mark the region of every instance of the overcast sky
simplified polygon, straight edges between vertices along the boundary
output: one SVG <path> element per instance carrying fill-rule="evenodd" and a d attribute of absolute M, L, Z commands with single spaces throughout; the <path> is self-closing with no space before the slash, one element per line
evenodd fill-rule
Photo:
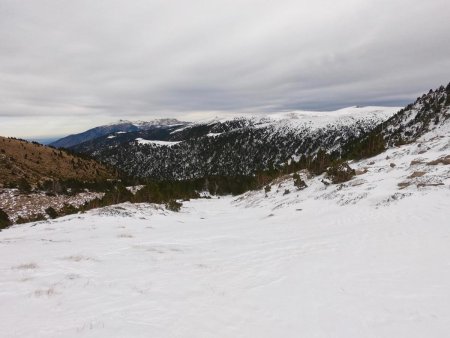
<path fill-rule="evenodd" d="M 0 0 L 0 135 L 21 136 L 62 135 L 119 119 L 150 119 L 156 117 L 176 117 L 190 120 L 212 115 L 236 112 L 268 112 L 299 109 L 328 110 L 355 105 L 403 105 L 413 100 L 421 93 L 450 82 L 450 0 L 444 0 L 308 0 L 282 0 L 274 1 L 252 0 L 29 0 Z"/>

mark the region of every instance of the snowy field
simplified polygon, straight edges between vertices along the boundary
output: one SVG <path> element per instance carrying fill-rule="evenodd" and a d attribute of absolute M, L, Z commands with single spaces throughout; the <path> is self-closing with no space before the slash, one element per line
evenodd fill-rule
<path fill-rule="evenodd" d="M 297 192 L 290 177 L 274 182 L 267 196 L 262 190 L 235 197 L 204 199 L 185 202 L 181 212 L 174 213 L 157 206 L 125 204 L 45 222 L 15 226 L 0 233 L 0 317 L 2 321 L 1 337 L 340 337 L 407 337 L 448 337 L 450 330 L 450 168 L 445 159 L 450 153 L 449 132 L 429 135 L 416 144 L 396 148 L 374 158 L 351 164 L 361 174 L 343 185 L 324 185 L 319 178 L 305 178 L 309 188 Z"/>

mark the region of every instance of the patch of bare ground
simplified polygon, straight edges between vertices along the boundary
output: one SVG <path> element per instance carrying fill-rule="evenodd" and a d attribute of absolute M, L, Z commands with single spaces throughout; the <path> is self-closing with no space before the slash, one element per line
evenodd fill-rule
<path fill-rule="evenodd" d="M 419 171 L 414 171 L 412 174 L 407 177 L 408 178 L 410 179 L 415 178 L 421 177 L 425 175 L 426 173 L 427 172 Z"/>
<path fill-rule="evenodd" d="M 400 189 L 403 189 L 411 185 L 411 182 L 405 181 L 403 182 L 401 182 L 397 184 Z"/>
<path fill-rule="evenodd" d="M 418 165 L 421 164 L 425 163 L 425 160 L 421 159 L 415 159 L 411 161 L 410 166 Z"/>
<path fill-rule="evenodd" d="M 47 208 L 51 207 L 57 211 L 61 210 L 66 205 L 78 207 L 91 200 L 102 197 L 104 193 L 88 192 L 84 192 L 76 194 L 72 196 L 66 195 L 54 195 L 50 196 L 42 192 L 26 194 L 21 193 L 16 189 L 0 189 L 0 209 L 4 210 L 13 221 L 17 220 L 20 217 L 28 219 L 30 216 L 39 215 L 45 215 Z"/>
<path fill-rule="evenodd" d="M 445 155 L 435 160 L 428 162 L 427 165 L 436 165 L 441 164 L 446 165 L 450 165 L 450 155 Z"/>
<path fill-rule="evenodd" d="M 419 183 L 418 182 L 417 187 L 421 187 L 436 186 L 441 186 L 445 184 L 441 182 L 437 182 L 439 183 Z"/>

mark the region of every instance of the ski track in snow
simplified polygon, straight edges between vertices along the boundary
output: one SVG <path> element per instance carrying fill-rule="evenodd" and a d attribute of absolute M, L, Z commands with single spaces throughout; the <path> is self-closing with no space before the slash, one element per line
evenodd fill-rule
<path fill-rule="evenodd" d="M 124 204 L 45 222 L 17 225 L 0 233 L 0 314 L 3 321 L 0 337 L 384 337 L 447 337 L 450 330 L 450 165 L 427 165 L 431 161 L 450 154 L 450 132 L 444 128 L 424 137 L 416 143 L 392 149 L 376 157 L 350 164 L 364 173 L 341 185 L 324 186 L 320 178 L 305 178 L 308 188 L 298 192 L 289 177 L 272 184 L 270 192 L 252 191 L 241 196 L 186 201 L 180 213 L 170 212 L 159 206 L 143 204 Z"/>

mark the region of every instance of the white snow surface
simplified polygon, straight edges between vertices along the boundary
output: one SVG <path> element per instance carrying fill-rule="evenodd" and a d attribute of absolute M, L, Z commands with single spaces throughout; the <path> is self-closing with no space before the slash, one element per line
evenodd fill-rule
<path fill-rule="evenodd" d="M 365 106 L 363 107 L 350 107 L 344 108 L 334 111 L 296 111 L 277 113 L 268 115 L 269 118 L 275 120 L 289 120 L 298 124 L 307 124 L 315 128 L 324 127 L 332 123 L 349 124 L 353 121 L 358 120 L 367 119 L 386 120 L 400 110 L 400 107 Z"/>
<path fill-rule="evenodd" d="M 194 125 L 199 125 L 221 123 L 238 119 L 245 119 L 249 120 L 259 127 L 263 127 L 272 126 L 278 129 L 286 130 L 286 128 L 293 129 L 301 129 L 308 128 L 313 130 L 316 129 L 330 127 L 349 126 L 358 122 L 369 122 L 375 125 L 384 121 L 399 111 L 402 107 L 370 106 L 366 106 L 362 107 L 357 106 L 353 107 L 348 107 L 333 111 L 306 111 L 300 110 L 284 112 L 277 112 L 269 114 L 259 113 L 235 114 L 199 120 L 190 124 L 184 126 L 171 132 L 173 134 L 191 127 Z M 213 132 L 206 135 L 209 136 L 215 136 Z"/>
<path fill-rule="evenodd" d="M 184 124 L 185 122 L 178 121 L 177 119 L 171 118 L 162 118 L 158 119 L 155 119 L 147 121 L 143 121 L 139 120 L 137 121 L 123 120 L 114 121 L 106 125 L 111 126 L 113 126 L 123 124 L 131 124 L 139 128 L 144 130 L 150 128 L 148 127 L 161 126 L 176 126 Z"/>
<path fill-rule="evenodd" d="M 360 337 L 448 337 L 450 328 L 450 165 L 428 163 L 450 154 L 450 129 L 446 127 L 428 134 L 416 143 L 392 149 L 376 157 L 350 164 L 361 174 L 341 185 L 324 185 L 321 177 L 310 178 L 306 173 L 300 173 L 309 187 L 297 192 L 290 175 L 273 183 L 267 195 L 263 190 L 249 192 L 241 196 L 194 200 L 184 203 L 180 213 L 170 212 L 159 206 L 143 204 L 122 204 L 50 221 L 15 226 L 0 232 L 0 315 L 2 319 L 1 337 Z"/>
<path fill-rule="evenodd" d="M 182 141 L 168 141 L 150 140 L 146 140 L 142 138 L 136 138 L 136 141 L 141 145 L 147 145 L 149 144 L 159 146 L 172 146 L 181 142 Z"/>

